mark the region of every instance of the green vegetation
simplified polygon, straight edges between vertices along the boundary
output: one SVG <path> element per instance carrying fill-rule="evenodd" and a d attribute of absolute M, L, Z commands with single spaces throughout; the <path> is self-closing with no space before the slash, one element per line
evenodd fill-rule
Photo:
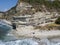
<path fill-rule="evenodd" d="M 20 0 L 26 2 L 27 2 L 31 4 L 39 4 L 39 5 L 43 4 L 48 7 L 51 8 L 55 8 L 56 9 L 60 8 L 60 1 L 58 0 L 56 0 L 52 2 L 52 1 L 40 0 Z"/>
<path fill-rule="evenodd" d="M 56 24 L 60 24 L 60 17 L 58 17 L 58 18 L 55 22 Z"/>
<path fill-rule="evenodd" d="M 49 24 L 48 24 L 44 26 L 36 26 L 34 29 L 46 30 L 50 30 L 55 29 L 53 30 L 59 29 L 60 31 L 60 25 L 55 23 L 51 23 Z"/>

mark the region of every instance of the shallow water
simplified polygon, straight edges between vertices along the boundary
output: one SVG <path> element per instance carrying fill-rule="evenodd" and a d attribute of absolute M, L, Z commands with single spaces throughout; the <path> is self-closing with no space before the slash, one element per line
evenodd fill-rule
<path fill-rule="evenodd" d="M 22 38 L 18 39 L 15 37 L 13 37 L 15 36 L 9 33 L 5 36 L 4 40 L 0 40 L 0 45 L 60 45 L 60 37 L 56 38 L 58 37 L 54 38 L 56 37 L 52 38 L 48 39 L 48 38 L 41 39 L 29 38 Z"/>
<path fill-rule="evenodd" d="M 56 38 L 54 43 L 54 40 L 52 41 L 48 39 L 42 39 L 38 41 L 38 42 L 32 39 L 19 39 L 21 40 L 9 41 L 4 41 L 0 40 L 0 45 L 60 45 L 60 41 L 56 41 Z"/>
<path fill-rule="evenodd" d="M 56 37 L 52 38 L 48 39 L 48 38 L 41 39 L 29 38 L 25 38 L 15 39 L 17 38 L 13 36 L 15 35 L 10 34 L 9 35 L 5 35 L 7 36 L 3 39 L 5 40 L 0 40 L 0 45 L 60 45 L 60 37 L 56 38 L 58 37 L 54 38 Z"/>
<path fill-rule="evenodd" d="M 10 41 L 6 42 L 2 41 L 0 41 L 0 45 L 37 45 L 39 44 L 35 41 L 31 39 L 22 39 L 22 40 Z"/>
<path fill-rule="evenodd" d="M 40 45 L 60 45 L 60 38 L 58 41 L 55 37 L 55 39 L 49 39 L 51 40 L 47 39 L 44 39 L 40 40 Z"/>
<path fill-rule="evenodd" d="M 5 35 L 3 41 L 1 38 L 0 43 L 0 45 L 60 45 L 60 37 L 58 38 L 53 38 L 49 39 L 45 38 L 46 39 L 40 39 L 28 38 L 24 38 L 18 39 L 12 34 L 10 33 L 9 29 L 10 31 L 11 27 L 5 23 L 0 22 L 1 26 L 0 24 L 0 29 L 4 31 L 3 33 L 1 33 L 0 32 L 1 35 L 0 36 L 4 34 L 5 34 L 5 33 L 4 32 L 8 30 L 9 32 L 7 33 L 6 34 L 7 35 Z"/>

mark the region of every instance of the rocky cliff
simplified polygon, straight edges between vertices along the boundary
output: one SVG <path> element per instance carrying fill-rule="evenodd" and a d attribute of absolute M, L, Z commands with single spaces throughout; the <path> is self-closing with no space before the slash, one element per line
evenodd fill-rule
<path fill-rule="evenodd" d="M 33 17 L 26 20 L 30 20 L 27 22 L 34 26 L 36 26 L 35 30 L 36 29 L 38 28 L 45 30 L 55 29 L 53 30 L 57 29 L 55 30 L 59 29 L 60 30 L 59 26 L 60 27 L 60 25 L 58 26 L 55 26 L 55 23 L 54 26 L 50 26 L 49 27 L 49 23 L 51 25 L 50 23 L 51 23 L 55 22 L 56 18 L 60 16 L 59 12 L 60 13 L 58 10 L 59 8 L 58 9 L 52 8 L 50 8 L 44 5 L 45 4 L 40 5 L 42 4 L 32 3 L 33 4 L 29 3 L 29 2 L 30 1 L 26 2 L 28 0 L 21 0 L 23 1 L 19 0 L 18 0 L 18 4 L 17 2 L 16 6 L 12 7 L 11 9 L 6 12 L 0 12 L 0 18 L 2 19 L 6 19 L 11 21 L 13 16 L 15 16 L 19 17 L 20 15 L 24 15 L 22 16 L 27 15 L 25 16 L 29 15 Z M 48 26 L 46 26 L 44 25 L 48 25 Z M 44 27 L 44 29 L 42 28 Z M 20 23 L 21 23 L 21 22 L 20 21 Z M 23 21 L 23 23 L 24 23 L 24 22 Z M 43 27 L 40 27 L 41 26 Z"/>
<path fill-rule="evenodd" d="M 33 1 L 32 0 L 18 0 L 18 3 L 16 4 L 16 6 L 13 7 L 9 10 L 7 12 L 0 12 L 0 19 L 1 17 L 8 20 L 10 19 L 11 20 L 14 15 L 16 16 L 16 15 L 25 15 L 25 14 L 29 14 L 31 15 L 34 14 L 36 12 L 40 11 L 40 12 L 57 12 L 57 13 L 60 13 L 59 11 L 60 11 L 60 10 L 58 10 L 59 8 L 57 9 L 57 7 L 55 9 L 54 6 L 51 4 L 51 2 L 48 2 L 46 3 L 46 1 L 43 1 L 43 0 L 42 1 L 40 0 L 40 1 L 39 0 L 33 0 Z M 53 2 L 54 5 L 56 4 L 56 6 L 60 7 L 58 5 L 60 1 L 59 2 L 58 1 L 55 1 Z M 48 3 L 49 3 L 49 6 L 48 6 Z M 46 6 L 45 4 L 47 4 Z M 58 4 L 57 3 L 58 2 Z M 39 1 L 39 2 L 38 1 Z M 40 2 L 41 1 L 41 2 Z M 51 6 L 51 7 L 50 7 Z M 58 11 L 58 12 L 57 11 Z"/>
<path fill-rule="evenodd" d="M 0 12 L 0 18 L 9 20 L 10 19 L 11 20 L 13 16 L 20 15 L 29 14 L 33 14 L 35 12 L 31 10 L 32 6 L 33 5 L 28 4 L 30 3 L 20 2 L 20 0 L 18 0 L 18 4 L 17 2 L 16 6 L 13 7 L 9 10 L 5 12 Z"/>

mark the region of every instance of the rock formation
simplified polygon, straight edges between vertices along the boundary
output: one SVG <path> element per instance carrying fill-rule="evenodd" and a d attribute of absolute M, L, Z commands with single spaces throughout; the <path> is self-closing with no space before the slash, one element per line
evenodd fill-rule
<path fill-rule="evenodd" d="M 32 6 L 29 4 L 24 2 L 20 2 L 20 0 L 18 0 L 18 4 L 17 2 L 16 6 L 13 7 L 9 10 L 5 12 L 1 12 L 3 15 L 2 19 L 3 18 L 9 20 L 10 19 L 11 20 L 13 16 L 20 15 L 29 14 L 33 14 L 35 12 L 31 10 Z M 1 15 L 1 14 L 0 13 L 0 15 Z"/>
<path fill-rule="evenodd" d="M 33 17 L 31 18 L 29 18 L 28 24 L 29 23 L 35 26 L 45 25 L 45 23 L 48 24 L 50 24 L 50 22 L 54 22 L 59 15 L 56 11 L 49 12 L 46 10 L 46 6 L 44 5 L 40 6 L 40 5 L 33 6 L 33 4 L 29 4 L 29 1 L 28 3 L 20 0 L 18 0 L 18 4 L 17 2 L 16 6 L 12 7 L 11 9 L 6 12 L 1 12 L 0 14 L 0 18 L 12 21 L 14 16 L 18 17 L 22 15 L 23 16 L 27 15 L 25 16 L 30 15 Z M 43 11 L 37 11 L 41 9 Z M 20 1 L 21 1 L 21 2 L 20 3 Z M 36 10 L 36 8 L 37 8 L 37 9 Z M 21 24 L 21 21 L 20 22 Z M 26 22 L 25 21 L 25 23 L 26 23 Z"/>
<path fill-rule="evenodd" d="M 38 4 L 38 5 L 36 4 L 37 2 L 30 5 L 29 0 L 18 0 L 18 3 L 16 4 L 17 5 L 11 8 L 10 10 L 8 10 L 7 12 L 2 12 L 3 13 L 3 18 L 10 20 L 9 19 L 11 20 L 14 15 L 16 16 L 16 15 L 25 15 L 25 14 L 30 14 L 30 15 L 34 14 L 36 12 L 40 11 L 40 12 L 42 11 L 42 12 L 48 12 L 49 9 L 45 5 L 40 5 Z M 50 9 L 52 12 L 56 11 L 55 12 L 58 10 L 55 11 L 55 9 L 52 10 L 52 9 Z M 24 1 L 26 1 L 24 2 Z M 54 10 L 54 11 L 53 10 Z M 0 15 L 1 15 L 1 14 Z"/>

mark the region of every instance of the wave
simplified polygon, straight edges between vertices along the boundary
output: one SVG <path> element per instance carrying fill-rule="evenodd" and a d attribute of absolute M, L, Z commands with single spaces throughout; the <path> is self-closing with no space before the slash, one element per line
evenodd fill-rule
<path fill-rule="evenodd" d="M 48 39 L 42 39 L 38 41 L 38 42 L 32 39 L 20 39 L 22 40 L 10 41 L 5 42 L 0 40 L 0 45 L 60 45 L 60 40 L 57 41 L 56 39 L 52 41 Z"/>
<path fill-rule="evenodd" d="M 6 42 L 0 41 L 0 45 L 37 45 L 39 44 L 35 41 L 31 39 L 25 39 L 21 40 L 11 41 Z"/>

